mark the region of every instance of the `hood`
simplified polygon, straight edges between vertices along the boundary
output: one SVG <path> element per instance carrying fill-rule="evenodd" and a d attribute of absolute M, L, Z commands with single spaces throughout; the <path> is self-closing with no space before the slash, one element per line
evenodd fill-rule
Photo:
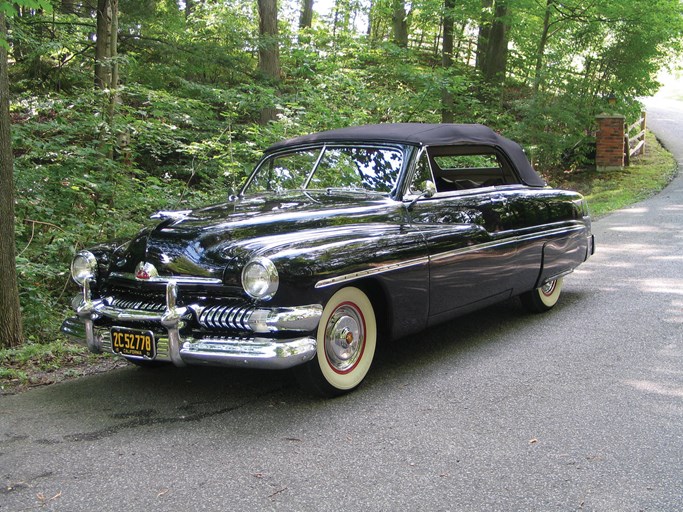
<path fill-rule="evenodd" d="M 251 257 L 270 254 L 295 240 L 318 238 L 326 232 L 340 232 L 352 225 L 385 221 L 392 210 L 396 216 L 402 216 L 401 204 L 382 195 L 354 192 L 329 194 L 321 191 L 252 196 L 236 201 L 183 212 L 165 212 L 161 216 L 169 216 L 155 227 L 144 231 L 113 255 L 110 270 L 118 272 L 134 273 L 140 261 L 153 264 L 161 276 L 185 275 L 223 279 L 226 266 L 241 267 Z"/>

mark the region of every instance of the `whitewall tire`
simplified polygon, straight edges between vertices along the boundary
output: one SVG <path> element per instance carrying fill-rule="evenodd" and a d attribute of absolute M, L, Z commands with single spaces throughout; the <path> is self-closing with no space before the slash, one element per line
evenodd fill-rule
<path fill-rule="evenodd" d="M 533 313 L 539 313 L 547 311 L 554 307 L 557 303 L 561 294 L 563 283 L 563 278 L 550 281 L 543 286 L 520 295 L 520 299 L 524 308 Z"/>
<path fill-rule="evenodd" d="M 372 303 L 364 292 L 354 286 L 341 289 L 334 294 L 325 306 L 317 332 L 317 353 L 315 358 L 298 369 L 297 377 L 302 386 L 320 395 L 327 396 L 338 396 L 354 389 L 363 381 L 371 366 L 375 352 L 377 340 L 377 323 Z"/>

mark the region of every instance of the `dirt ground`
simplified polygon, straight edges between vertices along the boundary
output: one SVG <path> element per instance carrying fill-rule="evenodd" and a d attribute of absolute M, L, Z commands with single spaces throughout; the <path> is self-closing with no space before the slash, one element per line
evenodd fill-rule
<path fill-rule="evenodd" d="M 0 380 L 0 396 L 20 393 L 37 387 L 50 385 L 82 377 L 88 375 L 96 374 L 127 366 L 129 363 L 119 358 L 103 356 L 105 357 L 88 358 L 84 360 L 75 357 L 73 361 L 62 362 L 62 366 L 52 369 L 42 369 L 31 365 L 22 366 L 21 370 L 26 374 L 27 378 L 9 378 Z"/>

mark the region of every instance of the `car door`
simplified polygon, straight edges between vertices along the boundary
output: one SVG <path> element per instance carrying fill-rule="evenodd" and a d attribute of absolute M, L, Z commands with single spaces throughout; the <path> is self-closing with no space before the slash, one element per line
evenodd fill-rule
<path fill-rule="evenodd" d="M 508 202 L 500 186 L 507 183 L 494 181 L 496 173 L 490 165 L 491 159 L 465 159 L 459 164 L 457 158 L 441 159 L 440 156 L 449 156 L 451 148 L 437 149 L 431 155 L 425 150 L 419 159 L 409 195 L 418 193 L 422 181 L 431 178 L 436 183 L 437 191 L 433 196 L 415 201 L 409 209 L 411 222 L 421 231 L 429 251 L 430 321 L 435 323 L 449 316 L 455 316 L 510 296 L 515 272 L 516 245 L 513 231 L 507 229 L 506 223 L 510 217 Z M 456 148 L 455 153 L 462 153 L 465 148 Z M 504 180 L 501 169 L 500 180 Z M 479 147 L 475 151 L 485 151 Z"/>

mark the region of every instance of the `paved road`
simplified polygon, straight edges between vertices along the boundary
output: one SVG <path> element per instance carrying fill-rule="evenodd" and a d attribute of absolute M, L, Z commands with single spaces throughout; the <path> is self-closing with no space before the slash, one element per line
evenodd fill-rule
<path fill-rule="evenodd" d="M 188 510 L 435 511 L 439 510 L 536 511 L 683 511 L 683 177 L 679 177 L 660 196 L 596 222 L 598 254 L 566 280 L 562 303 L 548 315 L 526 316 L 513 300 L 405 340 L 381 354 L 365 385 L 354 394 L 327 402 L 303 397 L 285 373 L 171 368 L 148 372 L 133 367 L 0 399 L 0 511 L 33 510 L 103 511 L 136 510 Z M 681 107 L 651 104 L 650 123 L 683 162 L 683 115 Z"/>

